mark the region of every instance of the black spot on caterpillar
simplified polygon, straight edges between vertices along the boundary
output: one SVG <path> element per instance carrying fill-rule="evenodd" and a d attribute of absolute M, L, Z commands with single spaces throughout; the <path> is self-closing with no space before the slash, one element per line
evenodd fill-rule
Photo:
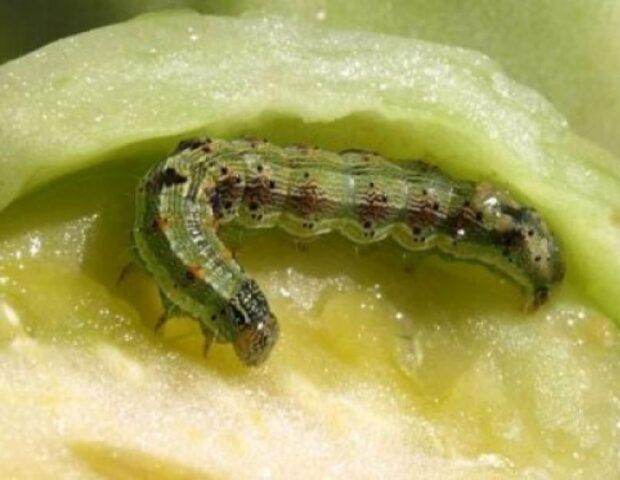
<path fill-rule="evenodd" d="M 505 192 L 489 184 L 457 180 L 420 160 L 402 167 L 374 153 L 353 150 L 337 153 L 300 146 L 279 147 L 265 141 L 192 139 L 181 143 L 173 154 L 156 165 L 148 172 L 137 189 L 135 226 L 132 238 L 141 262 L 154 277 L 167 304 L 199 321 L 206 335 L 210 332 L 219 341 L 232 342 L 240 360 L 249 365 L 257 365 L 266 359 L 278 336 L 278 324 L 260 287 L 246 274 L 217 236 L 217 225 L 234 220 L 247 227 L 280 227 L 294 235 L 308 237 L 336 230 L 357 243 L 377 242 L 390 235 L 407 250 L 437 249 L 454 257 L 477 261 L 502 271 L 528 290 L 533 305 L 538 306 L 547 300 L 551 288 L 564 277 L 564 266 L 558 244 L 535 210 L 519 204 Z"/>

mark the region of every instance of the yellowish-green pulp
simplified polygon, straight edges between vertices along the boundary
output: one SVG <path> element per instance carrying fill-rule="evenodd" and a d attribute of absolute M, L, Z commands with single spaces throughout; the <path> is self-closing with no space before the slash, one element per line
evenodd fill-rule
<path fill-rule="evenodd" d="M 478 266 L 449 262 L 432 256 L 406 256 L 392 243 L 360 249 L 335 236 L 302 245 L 280 233 L 227 232 L 228 241 L 238 247 L 238 259 L 263 284 L 282 323 L 283 336 L 265 368 L 247 369 L 239 364 L 229 346 L 216 346 L 204 360 L 199 329 L 188 319 L 173 320 L 160 336 L 151 331 L 160 310 L 155 284 L 136 268 L 118 282 L 118 275 L 128 257 L 133 185 L 141 169 L 112 167 L 72 176 L 16 203 L 2 213 L 0 281 L 2 286 L 0 370 L 1 468 L 4 476 L 57 475 L 63 477 L 148 478 L 280 478 L 292 475 L 415 478 L 566 478 L 589 475 L 610 479 L 618 469 L 620 442 L 620 357 L 617 328 L 606 317 L 575 302 L 569 287 L 562 287 L 550 305 L 531 315 L 522 314 L 523 297 L 516 287 Z"/>

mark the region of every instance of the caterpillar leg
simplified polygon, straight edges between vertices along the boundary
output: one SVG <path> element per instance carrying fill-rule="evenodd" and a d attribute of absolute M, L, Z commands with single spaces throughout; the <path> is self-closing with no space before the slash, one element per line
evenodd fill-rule
<path fill-rule="evenodd" d="M 154 327 L 154 331 L 157 333 L 165 324 L 170 318 L 180 316 L 184 314 L 184 312 L 172 302 L 162 293 L 160 291 L 160 296 L 163 308 L 164 311 L 158 319 Z"/>
<path fill-rule="evenodd" d="M 307 239 L 303 238 L 294 238 L 293 241 L 294 246 L 297 251 L 305 253 L 309 252 L 310 248 L 310 244 L 312 240 Z"/>
<path fill-rule="evenodd" d="M 137 270 L 141 269 L 141 265 L 133 259 L 126 263 L 123 267 L 120 272 L 117 278 L 115 285 L 118 286 L 123 282 L 129 273 L 133 270 Z"/>
<path fill-rule="evenodd" d="M 524 313 L 530 314 L 536 312 L 540 307 L 546 303 L 549 297 L 549 287 L 542 286 L 537 288 L 532 292 L 530 292 L 523 308 Z"/>
<path fill-rule="evenodd" d="M 214 342 L 215 342 L 216 338 L 215 334 L 207 327 L 200 322 L 199 321 L 201 328 L 202 332 L 205 339 L 203 349 L 203 353 L 204 357 L 207 357 L 209 351 Z"/>
<path fill-rule="evenodd" d="M 154 327 L 154 331 L 157 333 L 166 323 L 170 319 L 174 317 L 187 316 L 187 313 L 180 308 L 167 298 L 164 294 L 160 292 L 161 301 L 164 311 L 157 321 Z M 203 348 L 203 356 L 207 356 L 212 344 L 216 341 L 216 335 L 206 326 L 199 322 L 203 336 L 205 340 Z"/>
<path fill-rule="evenodd" d="M 145 266 L 142 261 L 134 245 L 132 245 L 130 249 L 129 258 L 126 264 L 122 268 L 116 281 L 116 286 L 120 285 L 126 277 L 132 270 L 136 270 L 147 271 Z"/>
<path fill-rule="evenodd" d="M 412 252 L 404 252 L 401 257 L 402 259 L 403 271 L 407 274 L 412 274 L 418 269 L 422 262 L 425 257 L 421 254 Z"/>
<path fill-rule="evenodd" d="M 223 244 L 229 249 L 233 252 L 239 251 L 243 245 L 245 237 L 248 237 L 248 232 L 238 226 L 234 226 L 226 225 L 226 227 L 222 228 L 218 231 L 218 235 Z"/>

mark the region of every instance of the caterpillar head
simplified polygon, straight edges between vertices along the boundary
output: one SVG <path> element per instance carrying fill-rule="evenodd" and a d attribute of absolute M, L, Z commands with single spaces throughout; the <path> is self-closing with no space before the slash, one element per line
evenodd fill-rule
<path fill-rule="evenodd" d="M 225 308 L 226 315 L 231 322 L 232 330 L 232 341 L 238 358 L 246 365 L 258 365 L 267 359 L 272 348 L 276 342 L 279 332 L 278 321 L 270 310 L 267 300 L 254 280 L 246 280 L 227 304 Z"/>

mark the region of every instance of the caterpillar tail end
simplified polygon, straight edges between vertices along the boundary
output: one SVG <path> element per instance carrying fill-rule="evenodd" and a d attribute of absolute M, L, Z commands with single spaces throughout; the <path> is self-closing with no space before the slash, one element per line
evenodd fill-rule
<path fill-rule="evenodd" d="M 512 219 L 517 226 L 517 232 L 521 232 L 518 243 L 522 250 L 521 256 L 518 260 L 520 267 L 527 277 L 531 294 L 526 310 L 531 312 L 536 310 L 548 301 L 551 293 L 564 279 L 566 271 L 566 266 L 559 243 L 548 227 L 534 210 L 529 208 L 519 208 Z"/>
<path fill-rule="evenodd" d="M 526 313 L 531 313 L 535 311 L 549 300 L 552 289 L 563 280 L 565 273 L 565 267 L 562 259 L 558 256 L 554 259 L 555 263 L 552 274 L 551 283 L 539 285 L 534 288 L 525 308 Z"/>

